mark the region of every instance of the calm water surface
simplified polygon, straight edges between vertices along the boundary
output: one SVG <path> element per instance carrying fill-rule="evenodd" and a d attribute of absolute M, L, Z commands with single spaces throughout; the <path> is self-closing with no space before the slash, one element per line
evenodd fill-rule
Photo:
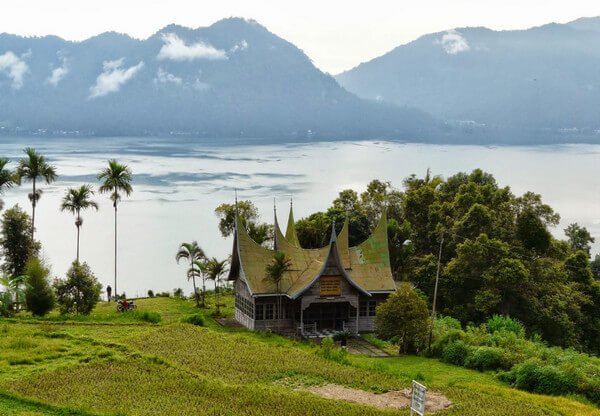
<path fill-rule="evenodd" d="M 423 176 L 428 168 L 445 177 L 458 172 L 481 168 L 493 174 L 501 186 L 509 185 L 517 195 L 529 190 L 538 193 L 561 214 L 561 224 L 552 231 L 559 237 L 568 223 L 577 222 L 585 226 L 600 241 L 600 145 L 582 145 L 527 147 L 448 146 L 378 142 L 335 142 L 275 145 L 232 144 L 221 146 L 194 139 L 138 139 L 132 138 L 80 139 L 2 139 L 0 143 L 0 155 L 14 160 L 21 157 L 23 147 L 32 146 L 45 155 L 57 168 L 60 180 L 44 188 L 44 193 L 36 211 L 36 236 L 43 243 L 43 255 L 51 263 L 53 275 L 63 276 L 75 256 L 76 231 L 73 216 L 59 211 L 60 202 L 66 188 L 85 183 L 96 184 L 95 176 L 109 158 L 115 158 L 131 167 L 134 173 L 134 192 L 130 198 L 124 198 L 119 210 L 119 292 L 124 290 L 130 296 L 145 294 L 148 289 L 159 291 L 181 287 L 190 292 L 185 276 L 185 266 L 176 264 L 174 257 L 179 243 L 196 239 L 210 256 L 225 257 L 230 253 L 232 240 L 221 238 L 213 208 L 223 202 L 233 202 L 236 187 L 240 199 L 252 199 L 259 208 L 264 221 L 272 222 L 273 198 L 277 199 L 280 223 L 287 221 L 289 194 L 293 194 L 296 219 L 327 208 L 340 190 L 350 188 L 361 192 L 373 177 L 390 181 L 400 188 L 403 179 L 412 173 Z M 81 238 L 81 259 L 88 262 L 104 286 L 113 280 L 113 210 L 107 195 L 95 195 L 101 210 L 85 212 Z M 29 212 L 30 206 L 27 196 L 30 183 L 7 192 L 4 198 L 7 207 L 18 203 Z M 594 253 L 600 249 L 596 243 Z"/>

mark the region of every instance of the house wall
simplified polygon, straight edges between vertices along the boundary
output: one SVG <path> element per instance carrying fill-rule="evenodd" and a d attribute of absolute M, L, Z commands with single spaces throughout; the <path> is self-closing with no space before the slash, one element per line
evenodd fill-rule
<path fill-rule="evenodd" d="M 380 303 L 385 301 L 389 295 L 386 294 L 382 295 L 373 295 L 372 297 L 360 296 L 359 301 L 359 309 L 358 328 L 359 332 L 372 332 L 376 330 L 375 323 L 375 316 L 370 313 L 374 302 L 376 307 Z M 365 311 L 364 310 L 365 302 L 372 302 L 367 308 L 367 316 L 361 316 L 361 310 Z"/>
<path fill-rule="evenodd" d="M 294 319 L 295 311 L 295 302 L 283 296 L 281 298 L 281 305 L 283 313 L 283 319 L 275 319 L 278 316 L 277 309 L 279 301 L 278 296 L 270 296 L 266 297 L 255 297 L 255 313 L 263 313 L 263 317 L 255 316 L 254 325 L 254 329 L 268 329 L 266 328 L 281 330 L 295 330 L 295 323 Z M 268 305 L 272 305 L 273 311 L 272 315 L 273 319 L 258 319 L 266 317 L 265 316 L 264 308 Z"/>
<path fill-rule="evenodd" d="M 255 321 L 253 316 L 249 315 L 243 310 L 239 306 L 239 301 L 238 297 L 245 299 L 248 302 L 254 307 L 254 300 L 250 293 L 246 283 L 242 279 L 236 278 L 234 285 L 234 290 L 236 298 L 235 307 L 235 313 L 234 315 L 237 322 L 250 329 L 255 329 Z"/>

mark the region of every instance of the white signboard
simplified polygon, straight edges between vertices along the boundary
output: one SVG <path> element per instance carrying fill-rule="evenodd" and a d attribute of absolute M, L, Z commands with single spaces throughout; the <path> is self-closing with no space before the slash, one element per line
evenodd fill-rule
<path fill-rule="evenodd" d="M 413 380 L 412 385 L 411 411 L 411 416 L 415 413 L 418 415 L 423 416 L 425 415 L 425 408 L 426 396 L 427 388 L 421 384 Z"/>

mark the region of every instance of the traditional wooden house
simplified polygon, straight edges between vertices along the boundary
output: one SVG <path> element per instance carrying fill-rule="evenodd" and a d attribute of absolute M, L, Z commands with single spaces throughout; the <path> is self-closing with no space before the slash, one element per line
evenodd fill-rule
<path fill-rule="evenodd" d="M 387 234 L 387 220 L 384 212 L 369 238 L 356 247 L 349 247 L 349 232 L 347 220 L 337 236 L 333 227 L 329 245 L 318 249 L 303 249 L 300 245 L 294 225 L 293 212 L 291 206 L 285 237 L 281 231 L 275 215 L 274 234 L 274 251 L 254 242 L 244 227 L 236 223 L 229 280 L 234 281 L 235 295 L 235 319 L 250 329 L 272 329 L 286 332 L 297 331 L 304 336 L 321 336 L 343 331 L 354 333 L 374 331 L 375 307 L 396 289 L 390 267 Z M 276 251 L 283 252 L 291 261 L 291 269 L 283 274 L 279 287 L 267 278 L 266 266 L 272 262 Z"/>

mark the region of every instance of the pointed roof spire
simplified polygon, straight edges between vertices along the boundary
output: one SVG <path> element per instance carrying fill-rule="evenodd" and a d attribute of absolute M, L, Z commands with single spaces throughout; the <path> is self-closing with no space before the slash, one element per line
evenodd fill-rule
<path fill-rule="evenodd" d="M 335 224 L 335 220 L 333 220 L 332 223 L 332 228 L 330 240 L 330 244 L 334 242 L 337 242 L 337 237 Z"/>
<path fill-rule="evenodd" d="M 287 226 L 285 236 L 286 240 L 296 247 L 301 248 L 300 243 L 296 231 L 295 227 L 295 223 L 293 213 L 293 200 L 294 199 L 290 198 L 290 209 Z"/>

